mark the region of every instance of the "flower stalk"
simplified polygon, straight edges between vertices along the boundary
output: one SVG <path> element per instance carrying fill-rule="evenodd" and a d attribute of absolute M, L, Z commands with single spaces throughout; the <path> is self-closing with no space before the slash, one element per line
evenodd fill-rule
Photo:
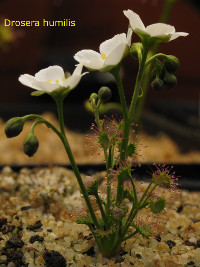
<path fill-rule="evenodd" d="M 61 140 L 63 143 L 68 156 L 73 170 L 79 184 L 81 191 L 81 192 L 86 203 L 92 219 L 96 227 L 99 228 L 99 224 L 95 214 L 90 200 L 82 179 L 78 168 L 73 156 L 69 143 L 65 134 L 64 124 L 63 113 L 63 99 L 60 97 L 59 96 L 56 100 L 58 111 L 58 115 L 60 126 L 60 130 L 62 135 L 62 139 Z"/>

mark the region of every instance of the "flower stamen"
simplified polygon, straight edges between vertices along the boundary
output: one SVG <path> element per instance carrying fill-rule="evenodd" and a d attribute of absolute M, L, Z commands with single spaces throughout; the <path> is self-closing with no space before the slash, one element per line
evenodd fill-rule
<path fill-rule="evenodd" d="M 101 53 L 101 56 L 104 61 L 106 58 L 106 57 L 105 53 Z"/>

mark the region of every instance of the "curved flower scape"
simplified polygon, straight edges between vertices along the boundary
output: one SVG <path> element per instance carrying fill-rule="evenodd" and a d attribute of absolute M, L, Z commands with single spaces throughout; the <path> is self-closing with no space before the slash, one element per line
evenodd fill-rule
<path fill-rule="evenodd" d="M 131 40 L 132 32 L 130 29 L 127 34 L 127 35 L 124 33 L 116 35 L 112 38 L 102 43 L 101 44 L 99 48 L 100 52 L 99 54 L 98 52 L 91 50 L 82 50 L 76 53 L 74 57 L 75 60 L 82 64 L 86 67 L 91 70 L 95 70 L 108 71 L 110 70 L 120 62 L 126 54 L 126 49 L 130 47 L 131 43 Z"/>
<path fill-rule="evenodd" d="M 144 25 L 138 14 L 129 9 L 129 10 L 124 11 L 124 14 L 129 20 L 130 25 L 132 29 L 139 37 L 143 39 L 143 38 L 148 37 L 156 39 L 162 42 L 168 42 L 173 40 L 179 37 L 180 36 L 187 36 L 188 34 L 189 33 L 181 32 L 176 32 L 174 26 L 162 23 L 158 23 L 152 24 L 146 27 Z"/>
<path fill-rule="evenodd" d="M 24 85 L 32 88 L 36 90 L 48 93 L 51 93 L 58 89 L 64 89 L 69 88 L 67 89 L 71 90 L 77 86 L 82 76 L 86 74 L 87 72 L 81 74 L 83 66 L 82 64 L 78 64 L 72 75 L 66 78 L 65 75 L 64 71 L 61 67 L 56 65 L 54 66 L 50 66 L 47 68 L 43 69 L 38 72 L 33 76 L 28 74 L 24 74 L 19 77 L 19 81 Z"/>

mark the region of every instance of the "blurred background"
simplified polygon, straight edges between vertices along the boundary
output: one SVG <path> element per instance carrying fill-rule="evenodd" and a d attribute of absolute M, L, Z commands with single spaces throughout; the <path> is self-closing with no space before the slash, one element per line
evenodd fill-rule
<path fill-rule="evenodd" d="M 41 113 L 48 110 L 55 112 L 55 105 L 49 96 L 30 97 L 31 89 L 17 82 L 20 75 L 26 73 L 33 75 L 41 69 L 53 65 L 61 65 L 65 71 L 73 72 L 76 62 L 72 57 L 76 52 L 83 49 L 92 49 L 98 51 L 100 43 L 119 33 L 127 32 L 128 26 L 128 20 L 123 14 L 123 10 L 130 9 L 139 14 L 146 26 L 160 20 L 166 0 L 103 0 L 99 1 L 89 0 L 36 0 L 32 1 L 20 0 L 0 0 L 0 78 L 1 84 L 0 111 L 0 117 L 5 120 L 17 115 L 25 115 L 29 113 Z M 178 31 L 188 32 L 189 36 L 185 38 L 181 37 L 173 42 L 160 44 L 159 51 L 177 56 L 181 64 L 177 73 L 178 85 L 175 89 L 157 92 L 149 88 L 142 119 L 145 130 L 153 134 L 157 131 L 163 131 L 172 136 L 176 142 L 180 143 L 182 151 L 189 149 L 200 149 L 200 66 L 199 62 L 200 58 L 199 49 L 200 37 L 199 33 L 200 17 L 200 5 L 199 0 L 171 0 L 167 2 L 174 2 L 168 21 Z M 65 101 L 66 117 L 66 125 L 74 130 L 87 131 L 91 124 L 92 116 L 84 112 L 84 101 L 88 99 L 92 92 L 97 92 L 102 85 L 111 86 L 113 94 L 112 101 L 119 101 L 116 85 L 111 76 L 97 71 L 83 77 L 78 87 L 70 93 Z M 138 62 L 127 56 L 122 67 L 122 75 L 127 101 L 130 101 L 138 68 Z M 2 27 L 4 18 L 11 20 L 39 20 L 41 27 Z M 42 19 L 52 21 L 70 19 L 76 22 L 76 27 L 42 27 Z M 138 41 L 137 35 L 133 35 L 132 42 Z"/>

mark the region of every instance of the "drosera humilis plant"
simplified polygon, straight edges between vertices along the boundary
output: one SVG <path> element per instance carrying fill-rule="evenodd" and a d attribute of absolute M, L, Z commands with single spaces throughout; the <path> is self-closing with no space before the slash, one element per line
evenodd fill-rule
<path fill-rule="evenodd" d="M 130 24 L 127 35 L 124 33 L 116 35 L 100 45 L 100 53 L 90 50 L 79 51 L 74 57 L 79 63 L 73 74 L 65 73 L 60 66 L 51 66 L 38 72 L 33 76 L 26 74 L 20 76 L 19 82 L 36 90 L 31 94 L 37 96 L 47 93 L 54 99 L 57 105 L 60 130 L 40 116 L 33 114 L 22 117 L 17 117 L 8 121 L 5 130 L 7 137 L 13 137 L 20 134 L 27 120 L 35 120 L 24 143 L 24 151 L 28 156 L 32 156 L 40 144 L 34 133 L 35 127 L 39 124 L 44 124 L 55 132 L 63 143 L 79 185 L 88 213 L 77 220 L 78 223 L 86 224 L 90 229 L 102 254 L 107 257 L 114 255 L 120 247 L 122 242 L 132 237 L 138 233 L 147 239 L 151 234 L 151 229 L 148 224 L 137 219 L 142 210 L 148 209 L 157 216 L 164 210 L 166 203 L 165 199 L 162 195 L 156 197 L 155 191 L 162 186 L 174 191 L 174 176 L 165 168 L 159 168 L 153 173 L 152 178 L 145 190 L 136 187 L 134 178 L 132 174 L 132 160 L 136 152 L 136 142 L 131 137 L 133 118 L 136 104 L 142 96 L 142 90 L 141 86 L 145 71 L 150 63 L 154 65 L 152 87 L 157 90 L 174 87 L 176 83 L 176 78 L 174 74 L 179 64 L 178 60 L 175 56 L 158 53 L 147 59 L 149 49 L 157 43 L 171 41 L 181 36 L 187 36 L 187 33 L 177 32 L 173 26 L 160 23 L 153 24 L 145 27 L 139 16 L 131 10 L 123 11 Z M 91 94 L 89 100 L 95 119 L 95 129 L 97 136 L 97 140 L 104 153 L 106 169 L 106 194 L 100 194 L 99 189 L 99 181 L 94 177 L 90 178 L 85 185 L 74 158 L 64 129 L 63 102 L 65 98 L 77 85 L 84 74 L 82 70 L 83 65 L 90 71 L 99 71 L 112 73 L 116 81 L 120 98 L 123 116 L 122 120 L 118 122 L 114 120 L 108 125 L 106 121 L 100 119 L 99 110 L 111 97 L 111 90 L 107 87 L 103 87 L 96 93 Z M 120 76 L 120 67 L 123 60 L 129 54 L 138 60 L 139 67 L 130 107 L 127 106 L 122 82 Z M 141 42 L 130 44 L 133 31 L 140 37 Z"/>

